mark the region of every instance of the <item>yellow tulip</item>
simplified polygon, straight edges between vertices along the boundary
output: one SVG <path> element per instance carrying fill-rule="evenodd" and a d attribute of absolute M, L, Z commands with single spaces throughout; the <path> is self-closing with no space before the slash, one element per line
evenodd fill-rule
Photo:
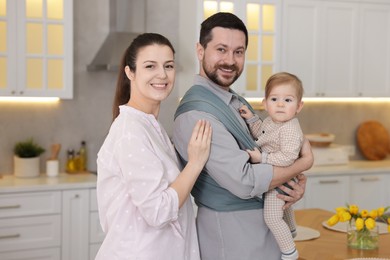
<path fill-rule="evenodd" d="M 381 207 L 377 209 L 378 213 L 378 216 L 381 217 L 384 213 L 385 210 L 384 207 Z"/>
<path fill-rule="evenodd" d="M 390 216 L 387 220 L 387 221 L 390 226 Z"/>
<path fill-rule="evenodd" d="M 351 219 L 351 215 L 350 213 L 345 211 L 346 212 L 344 212 L 340 215 L 338 216 L 340 217 L 339 221 L 343 222 L 347 221 Z"/>
<path fill-rule="evenodd" d="M 376 225 L 376 223 L 374 219 L 372 218 L 367 218 L 365 221 L 365 226 L 370 230 L 372 230 Z"/>
<path fill-rule="evenodd" d="M 369 217 L 374 218 L 372 219 L 376 219 L 378 215 L 378 211 L 376 210 L 371 210 L 369 213 Z"/>
<path fill-rule="evenodd" d="M 390 232 L 390 225 L 388 225 L 387 227 L 389 234 Z"/>
<path fill-rule="evenodd" d="M 360 230 L 364 228 L 364 220 L 361 218 L 357 218 L 355 222 L 356 229 L 359 231 Z"/>
<path fill-rule="evenodd" d="M 335 209 L 336 213 L 336 214 L 340 215 L 347 210 L 347 209 L 343 207 L 339 207 Z"/>
<path fill-rule="evenodd" d="M 368 217 L 369 213 L 368 214 L 368 210 L 365 210 L 365 209 L 361 211 L 361 217 L 364 218 Z"/>
<path fill-rule="evenodd" d="M 339 216 L 336 214 L 334 215 L 330 218 L 327 220 L 327 224 L 330 226 L 333 226 L 339 222 Z"/>
<path fill-rule="evenodd" d="M 358 214 L 359 208 L 357 205 L 353 204 L 349 206 L 349 210 L 352 215 L 354 215 Z"/>

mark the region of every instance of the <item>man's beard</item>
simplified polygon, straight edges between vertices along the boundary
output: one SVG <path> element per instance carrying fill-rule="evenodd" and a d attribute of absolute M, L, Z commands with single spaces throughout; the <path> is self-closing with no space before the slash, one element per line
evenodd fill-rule
<path fill-rule="evenodd" d="M 211 69 L 210 70 L 205 61 L 203 61 L 203 68 L 206 75 L 209 79 L 218 85 L 224 87 L 229 87 L 238 79 L 241 74 L 242 70 L 240 71 L 238 67 L 235 65 L 216 65 Z M 219 78 L 217 73 L 219 68 L 231 70 L 234 72 L 236 72 L 235 76 L 226 82 L 226 80 L 224 81 Z"/>

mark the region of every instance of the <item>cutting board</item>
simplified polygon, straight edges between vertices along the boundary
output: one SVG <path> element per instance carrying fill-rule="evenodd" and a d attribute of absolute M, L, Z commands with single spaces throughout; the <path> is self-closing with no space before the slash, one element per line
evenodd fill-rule
<path fill-rule="evenodd" d="M 381 160 L 385 159 L 390 151 L 390 139 L 389 134 L 387 130 L 381 123 L 377 121 L 372 120 L 370 121 L 366 121 L 360 124 L 357 130 L 357 140 L 358 146 L 362 153 L 365 158 L 369 160 Z"/>

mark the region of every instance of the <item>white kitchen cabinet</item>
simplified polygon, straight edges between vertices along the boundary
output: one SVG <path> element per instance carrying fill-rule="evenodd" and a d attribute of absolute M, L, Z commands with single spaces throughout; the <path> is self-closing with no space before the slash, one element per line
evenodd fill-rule
<path fill-rule="evenodd" d="M 60 223 L 61 225 L 61 218 L 59 214 L 57 215 L 37 216 L 31 217 L 5 218 L 1 220 L 0 224 L 1 234 L 0 251 L 16 251 L 20 249 L 29 249 L 40 248 L 55 247 L 60 248 L 61 240 L 60 236 L 61 232 Z"/>
<path fill-rule="evenodd" d="M 0 0 L 0 96 L 19 97 L 57 97 L 68 99 L 73 97 L 73 0 L 59 0 L 55 1 L 45 0 L 40 1 L 28 0 Z"/>
<path fill-rule="evenodd" d="M 61 250 L 61 192 L 56 191 L 52 192 L 32 192 L 28 193 L 24 192 L 20 193 L 5 194 L 0 196 L 0 259 L 27 259 L 31 250 L 42 256 L 46 255 L 55 256 L 59 255 Z M 21 250 L 28 250 L 23 254 Z M 46 259 L 43 257 L 40 259 Z"/>
<path fill-rule="evenodd" d="M 357 42 L 359 51 L 358 54 L 358 96 L 390 97 L 390 2 L 386 4 L 360 4 L 359 34 L 360 32 L 359 39 Z"/>
<path fill-rule="evenodd" d="M 59 260 L 61 259 L 60 254 L 60 250 L 55 248 L 47 248 L 47 249 L 25 250 L 21 251 L 11 252 L 0 253 L 0 259 L 5 260 L 30 260 L 34 259 L 41 260 Z"/>
<path fill-rule="evenodd" d="M 332 211 L 336 208 L 344 205 L 349 202 L 350 181 L 348 176 L 323 176 L 319 177 L 315 176 L 308 176 L 305 194 L 305 208 L 320 208 L 330 210 Z"/>
<path fill-rule="evenodd" d="M 355 204 L 364 209 L 371 210 L 380 207 L 385 207 L 390 206 L 390 171 L 390 160 L 372 161 L 364 160 L 358 161 L 351 161 L 347 164 L 343 164 L 318 166 L 314 166 L 305 173 L 307 180 L 306 190 L 304 196 L 305 199 L 303 204 L 304 208 L 321 208 L 333 211 L 336 207 L 345 206 L 348 204 Z"/>
<path fill-rule="evenodd" d="M 385 191 L 386 189 L 386 202 L 385 200 L 386 205 L 389 205 L 390 207 L 390 189 L 386 188 Z M 390 174 L 386 176 L 386 187 L 390 187 Z"/>
<path fill-rule="evenodd" d="M 372 210 L 381 207 L 385 207 L 390 205 L 390 202 L 387 198 L 387 192 L 389 185 L 386 183 L 388 175 L 384 174 L 368 174 L 370 175 L 365 175 L 351 176 L 351 187 L 350 191 L 351 191 L 349 202 L 351 204 L 356 204 L 362 209 Z"/>
<path fill-rule="evenodd" d="M 84 189 L 82 190 L 69 190 L 63 192 L 63 216 L 62 228 L 63 232 L 62 237 L 62 260 L 84 259 L 88 259 L 89 253 L 89 194 L 89 190 Z"/>
<path fill-rule="evenodd" d="M 295 210 L 304 209 L 305 207 L 305 202 L 306 204 L 305 199 L 306 201 L 305 196 L 304 196 L 300 199 L 302 200 L 300 200 L 293 205 L 293 209 Z"/>
<path fill-rule="evenodd" d="M 320 20 L 319 17 L 319 4 L 315 1 L 299 0 L 283 1 L 282 35 L 282 54 L 281 62 L 282 70 L 284 70 L 297 75 L 302 81 L 305 91 L 305 96 L 315 96 L 318 91 L 317 86 L 319 71 L 318 65 L 319 65 L 317 52 L 319 52 L 318 39 L 319 41 L 319 31 L 318 29 Z"/>
<path fill-rule="evenodd" d="M 390 205 L 390 196 L 388 188 L 390 183 L 390 173 L 357 173 L 352 172 L 340 174 L 334 173 L 329 176 L 322 174 L 319 176 L 308 175 L 307 184 L 304 199 L 299 208 L 320 208 L 334 211 L 335 208 L 349 204 L 357 204 L 360 208 L 370 210 L 380 207 L 385 207 Z"/>
<path fill-rule="evenodd" d="M 388 96 L 390 92 L 390 14 L 389 10 L 390 4 L 378 4 L 349 1 L 295 0 L 283 1 L 282 32 L 282 70 L 288 71 L 300 77 L 303 82 L 306 97 L 375 97 Z"/>
<path fill-rule="evenodd" d="M 0 182 L 0 260 L 29 260 L 33 259 L 46 260 L 81 260 L 94 259 L 95 255 L 91 255 L 90 251 L 93 246 L 98 247 L 102 240 L 101 231 L 93 231 L 89 229 L 93 226 L 91 222 L 98 223 L 97 207 L 91 205 L 96 203 L 96 195 L 93 199 L 95 203 L 91 202 L 90 194 L 96 193 L 96 175 L 90 174 L 61 174 L 57 177 L 48 177 L 41 175 L 36 178 L 16 178 L 11 175 L 4 175 Z M 96 229 L 101 227 L 96 225 Z M 90 234 L 99 234 L 94 236 Z"/>
<path fill-rule="evenodd" d="M 100 224 L 98 211 L 97 198 L 96 189 L 91 189 L 90 192 L 90 221 L 89 219 L 90 227 L 90 243 L 89 248 L 90 246 L 89 252 L 90 260 L 96 259 L 95 258 L 97 253 L 103 240 L 104 240 L 105 234 L 102 229 Z"/>
<path fill-rule="evenodd" d="M 328 1 L 320 2 L 320 12 L 319 31 L 318 66 L 318 75 L 317 90 L 314 96 L 346 97 L 351 96 L 356 96 L 357 76 L 357 51 L 358 9 L 356 4 Z"/>

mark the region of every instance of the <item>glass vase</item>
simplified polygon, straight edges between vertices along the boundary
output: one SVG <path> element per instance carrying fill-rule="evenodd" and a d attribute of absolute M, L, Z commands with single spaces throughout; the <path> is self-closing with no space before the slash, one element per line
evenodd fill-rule
<path fill-rule="evenodd" d="M 374 227 L 372 230 L 368 230 L 366 227 L 360 230 L 357 230 L 355 225 L 354 223 L 350 223 L 349 225 L 348 223 L 347 234 L 347 242 L 349 247 L 357 249 L 370 250 L 372 250 L 378 248 L 379 244 L 379 231 L 378 226 Z"/>

